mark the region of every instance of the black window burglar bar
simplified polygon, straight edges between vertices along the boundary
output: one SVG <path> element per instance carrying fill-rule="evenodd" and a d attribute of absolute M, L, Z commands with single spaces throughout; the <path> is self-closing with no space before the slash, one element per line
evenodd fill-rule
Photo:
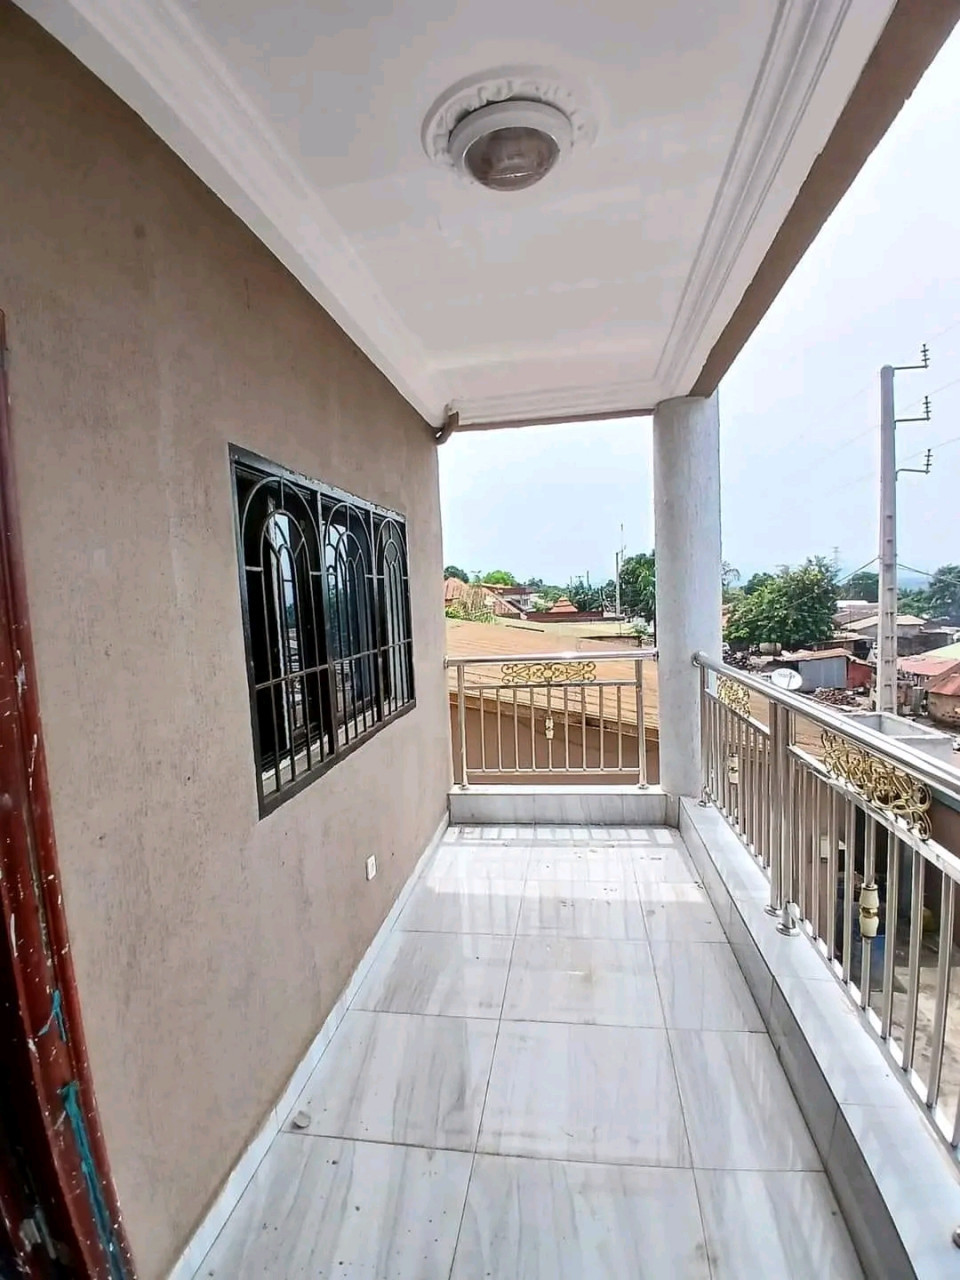
<path fill-rule="evenodd" d="M 240 449 L 231 447 L 243 618 L 260 811 L 265 814 L 298 791 L 386 723 L 415 704 L 405 518 L 296 474 Z"/>

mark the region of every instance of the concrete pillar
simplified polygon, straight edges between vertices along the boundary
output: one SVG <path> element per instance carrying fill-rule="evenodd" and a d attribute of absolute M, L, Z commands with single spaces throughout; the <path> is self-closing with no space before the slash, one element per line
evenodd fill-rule
<path fill-rule="evenodd" d="M 721 652 L 721 551 L 718 399 L 716 393 L 710 398 L 677 398 L 661 402 L 655 409 L 653 421 L 654 490 L 659 708 L 660 786 L 671 795 L 700 795 L 700 743 L 699 670 L 692 665 L 692 654 L 699 650 L 719 659 Z"/>

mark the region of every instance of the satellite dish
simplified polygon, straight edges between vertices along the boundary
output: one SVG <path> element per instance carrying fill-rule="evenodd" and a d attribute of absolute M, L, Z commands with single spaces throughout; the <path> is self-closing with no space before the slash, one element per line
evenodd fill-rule
<path fill-rule="evenodd" d="M 787 667 L 774 670 L 770 677 L 772 683 L 778 688 L 787 691 L 796 691 L 800 689 L 803 683 L 801 675 L 796 671 Z"/>

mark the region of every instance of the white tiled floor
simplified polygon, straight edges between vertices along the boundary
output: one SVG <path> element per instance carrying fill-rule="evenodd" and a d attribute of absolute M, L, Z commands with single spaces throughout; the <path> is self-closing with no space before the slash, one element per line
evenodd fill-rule
<path fill-rule="evenodd" d="M 197 1274 L 206 1280 L 700 1280 L 856 1280 L 862 1274 L 817 1154 L 737 964 L 677 834 L 666 829 L 510 828 L 463 828 L 448 833 L 293 1110 L 309 1116 L 305 1129 L 281 1133 Z"/>

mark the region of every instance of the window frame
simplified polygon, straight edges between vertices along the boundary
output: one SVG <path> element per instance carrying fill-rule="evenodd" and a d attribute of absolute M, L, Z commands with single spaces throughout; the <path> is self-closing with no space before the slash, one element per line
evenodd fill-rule
<path fill-rule="evenodd" d="M 407 520 L 405 514 L 377 504 L 293 470 L 242 447 L 230 443 L 228 449 L 241 613 L 259 818 L 263 818 L 310 785 L 392 723 L 414 710 L 417 706 Z M 321 715 L 318 744 L 323 744 L 324 757 L 293 779 L 269 792 L 264 785 L 264 756 L 258 709 L 258 686 L 248 586 L 249 564 L 245 553 L 238 479 L 238 470 L 257 480 L 282 480 L 299 490 L 309 490 L 317 512 L 319 588 L 313 603 L 318 625 L 317 664 L 326 668 L 325 688 L 320 686 Z M 342 701 L 341 689 L 335 673 L 336 663 L 352 660 L 335 657 L 332 644 L 330 594 L 326 556 L 327 515 L 345 507 L 360 514 L 365 523 L 370 553 L 369 595 L 367 599 L 375 640 L 372 662 L 376 672 L 373 699 L 379 717 L 362 729 L 356 725 L 356 707 L 348 708 Z M 403 550 L 405 593 L 401 601 L 407 635 L 409 700 L 390 711 L 386 710 L 394 697 L 385 695 L 382 670 L 391 646 L 382 623 L 386 606 L 381 587 L 386 578 L 377 559 L 381 531 L 389 523 L 399 530 Z M 354 717 L 349 733 L 344 725 Z"/>

